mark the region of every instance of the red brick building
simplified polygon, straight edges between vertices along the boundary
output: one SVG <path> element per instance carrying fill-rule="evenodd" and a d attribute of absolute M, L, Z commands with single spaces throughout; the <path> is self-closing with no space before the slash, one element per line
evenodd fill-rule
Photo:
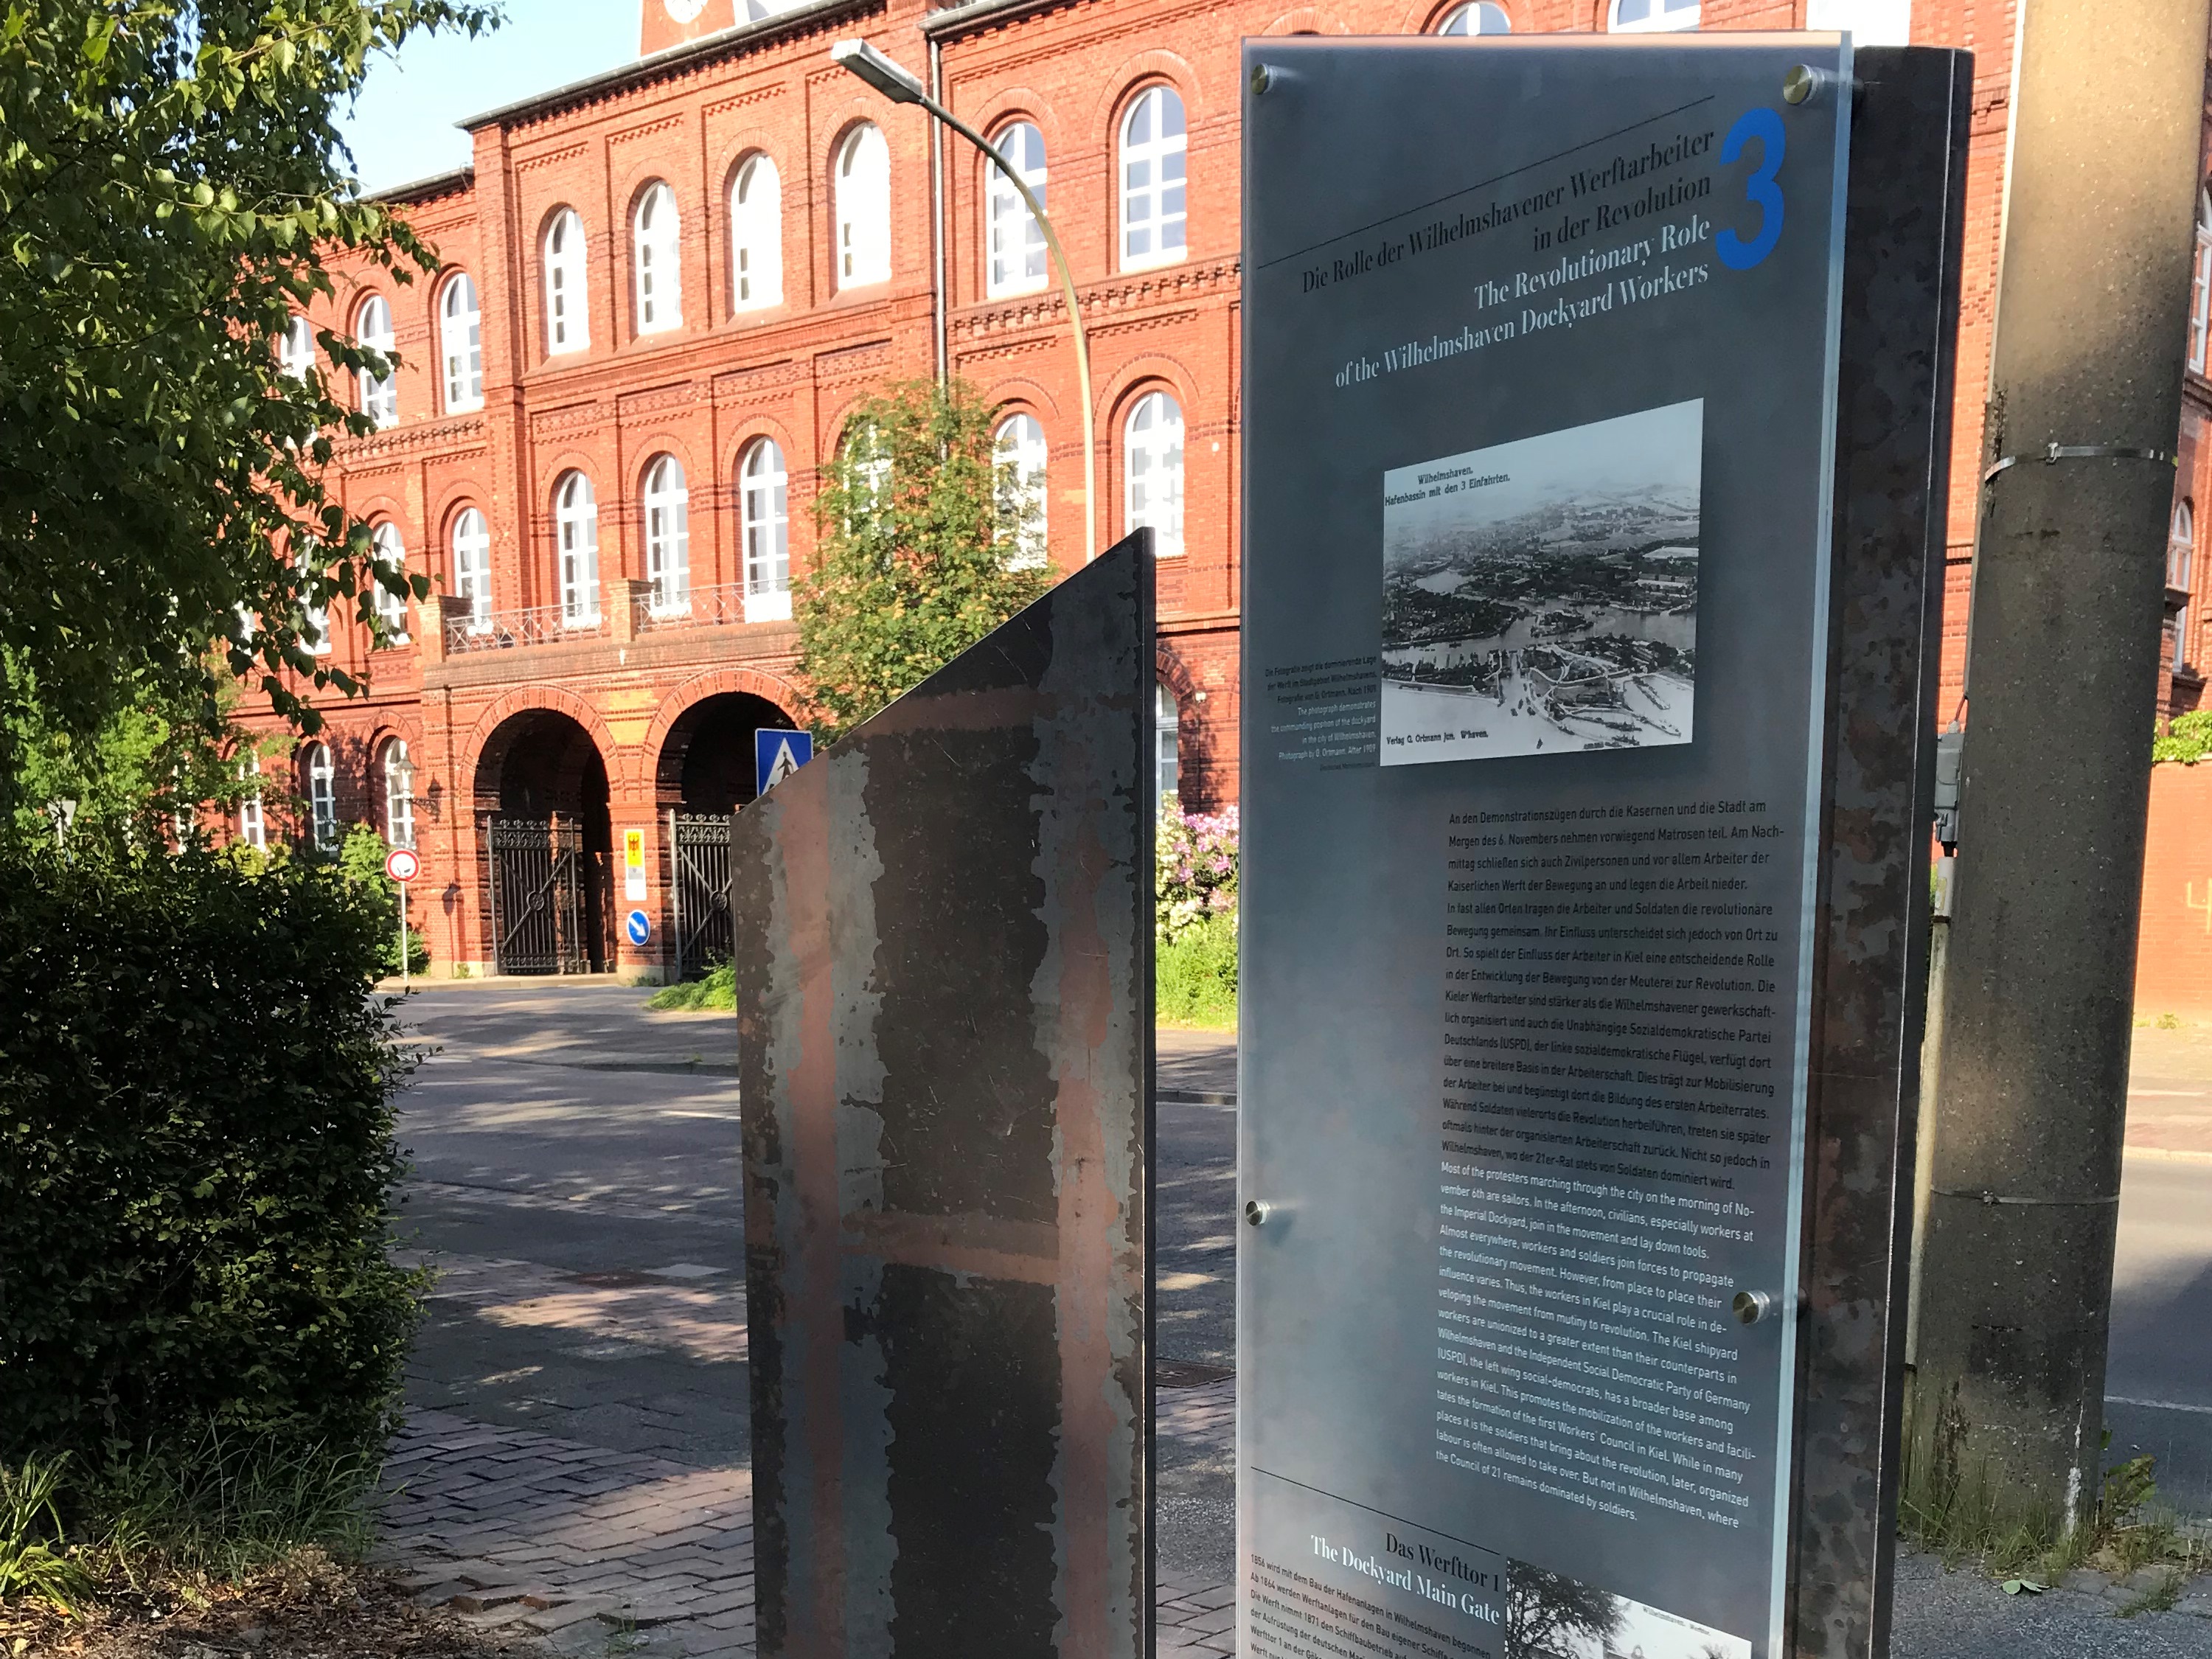
<path fill-rule="evenodd" d="M 407 619 L 410 642 L 378 650 L 343 625 L 331 648 L 373 691 L 326 704 L 329 730 L 271 789 L 266 832 L 327 836 L 359 820 L 415 842 L 425 862 L 413 904 L 440 969 L 663 967 L 679 926 L 697 960 L 712 871 L 680 877 L 680 822 L 750 798 L 753 728 L 797 723 L 787 580 L 811 555 L 812 481 L 860 399 L 886 380 L 949 369 L 1005 410 L 1004 444 L 1036 482 L 1051 559 L 1070 568 L 1083 558 L 1082 418 L 1063 303 L 1018 201 L 916 108 L 890 106 L 829 60 L 834 40 L 862 36 L 926 79 L 1041 183 L 1074 269 L 1092 348 L 1101 545 L 1142 522 L 1158 530 L 1163 732 L 1190 806 L 1233 799 L 1237 750 L 1238 41 L 1252 34 L 1847 27 L 1870 39 L 1966 46 L 1978 55 L 1952 516 L 1952 683 L 1962 647 L 2010 82 L 2013 6 L 1939 1 L 1745 0 L 979 0 L 945 8 L 898 0 L 643 0 L 640 60 L 471 120 L 474 166 L 395 193 L 448 268 L 404 287 L 368 265 L 341 274 L 337 302 L 313 323 L 397 345 L 397 375 L 357 393 L 386 429 L 341 447 L 342 495 L 438 593 Z M 2201 558 L 2176 551 L 2174 709 L 2201 694 Z M 2212 383 L 2191 373 L 2182 501 L 2206 495 Z M 615 915 L 638 908 L 653 921 L 645 948 L 618 937 Z M 280 823 L 276 799 L 296 793 L 301 823 Z M 624 866 L 635 833 L 644 897 Z M 2191 366 L 2205 364 L 2203 296 Z"/>

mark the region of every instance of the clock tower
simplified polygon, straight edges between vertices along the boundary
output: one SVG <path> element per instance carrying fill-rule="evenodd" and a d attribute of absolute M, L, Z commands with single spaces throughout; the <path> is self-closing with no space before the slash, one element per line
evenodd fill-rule
<path fill-rule="evenodd" d="M 743 17 L 763 15 L 766 8 L 748 5 L 745 0 L 641 0 L 641 52 L 647 55 L 732 27 Z"/>

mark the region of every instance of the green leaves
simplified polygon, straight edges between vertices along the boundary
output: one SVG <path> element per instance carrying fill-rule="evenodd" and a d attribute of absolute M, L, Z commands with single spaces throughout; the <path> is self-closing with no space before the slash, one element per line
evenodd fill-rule
<path fill-rule="evenodd" d="M 257 621 L 228 655 L 230 672 L 263 677 L 278 708 L 314 725 L 304 700 L 317 689 L 347 690 L 323 660 L 300 652 L 295 617 L 331 598 L 331 568 L 353 556 L 325 516 L 331 435 L 365 433 L 368 423 L 331 394 L 367 357 L 343 338 L 321 342 L 331 374 L 295 380 L 282 372 L 272 338 L 293 313 L 333 288 L 326 261 L 362 255 L 404 276 L 435 266 L 434 253 L 382 206 L 360 199 L 334 121 L 373 58 L 421 29 L 488 27 L 492 12 L 465 0 L 11 0 L 0 9 L 0 641 L 34 672 L 54 716 L 70 731 L 94 732 L 126 689 L 149 682 L 204 701 L 210 687 L 207 642 L 227 636 L 239 607 Z"/>
<path fill-rule="evenodd" d="M 1048 569 L 1018 559 L 1031 511 L 1026 495 L 994 459 L 995 411 L 962 381 L 942 387 L 926 380 L 899 384 L 856 410 L 837 456 L 823 471 L 815 508 L 818 536 L 814 568 L 793 586 L 801 669 L 814 703 L 817 731 L 829 738 L 863 720 L 1042 594 L 1054 579 Z"/>

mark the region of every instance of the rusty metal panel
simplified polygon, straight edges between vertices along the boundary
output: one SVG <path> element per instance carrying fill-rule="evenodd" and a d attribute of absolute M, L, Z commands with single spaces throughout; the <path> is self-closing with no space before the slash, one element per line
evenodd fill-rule
<path fill-rule="evenodd" d="M 1153 601 L 1150 532 L 1138 532 L 736 816 L 731 888 L 742 1084 L 759 1652 L 798 1659 L 939 1659 L 1057 1655 L 1133 1659 L 1150 1651 L 1150 1345 Z"/>

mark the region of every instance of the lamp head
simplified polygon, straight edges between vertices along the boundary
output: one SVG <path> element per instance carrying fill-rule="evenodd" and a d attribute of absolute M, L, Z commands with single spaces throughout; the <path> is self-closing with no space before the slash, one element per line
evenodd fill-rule
<path fill-rule="evenodd" d="M 926 94 L 920 81 L 899 64 L 864 40 L 848 40 L 835 43 L 830 51 L 831 60 L 854 75 L 892 102 L 902 104 L 920 102 Z"/>

